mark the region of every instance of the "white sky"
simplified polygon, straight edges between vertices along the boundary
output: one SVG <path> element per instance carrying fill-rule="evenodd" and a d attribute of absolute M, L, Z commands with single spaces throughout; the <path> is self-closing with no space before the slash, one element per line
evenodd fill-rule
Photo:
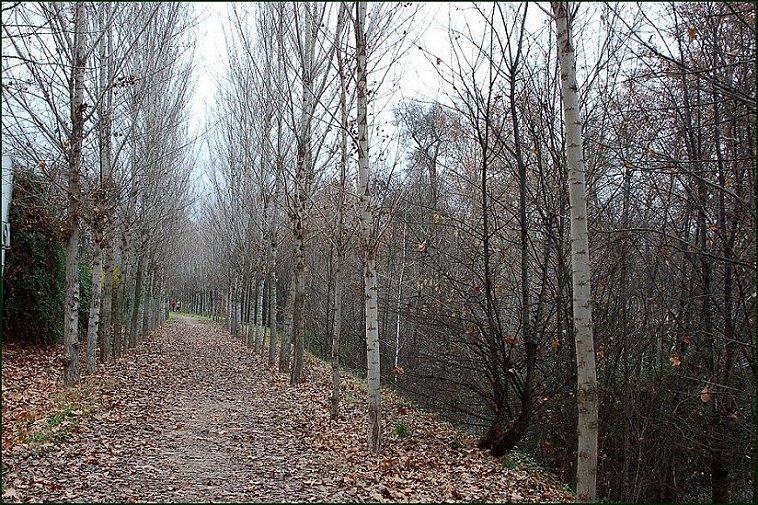
<path fill-rule="evenodd" d="M 224 34 L 227 24 L 227 10 L 232 2 L 194 2 L 199 19 L 198 34 L 197 77 L 195 100 L 193 107 L 195 119 L 202 121 L 205 116 L 206 107 L 212 105 L 216 88 L 216 79 L 225 72 L 226 52 Z M 450 20 L 457 28 L 463 25 L 464 11 L 472 9 L 470 2 L 423 2 L 418 16 L 419 22 L 413 29 L 424 30 L 417 43 L 431 54 L 438 55 L 444 60 L 449 58 L 448 24 Z M 437 71 L 427 55 L 417 48 L 412 48 L 401 63 L 401 77 L 396 100 L 407 98 L 414 98 L 431 101 L 439 98 L 442 88 Z M 534 26 L 544 21 L 544 15 L 536 6 L 532 5 L 527 23 Z"/>
<path fill-rule="evenodd" d="M 417 25 L 410 28 L 409 33 L 420 32 L 416 45 L 423 47 L 423 51 L 416 47 L 411 47 L 395 71 L 400 75 L 398 90 L 390 100 L 391 104 L 409 98 L 425 101 L 435 101 L 446 102 L 444 85 L 441 81 L 434 60 L 438 55 L 446 63 L 450 63 L 450 46 L 448 28 L 451 23 L 456 28 L 462 28 L 465 23 L 465 12 L 472 9 L 471 2 L 423 2 L 420 6 Z M 192 107 L 193 115 L 193 127 L 199 134 L 206 126 L 207 111 L 213 106 L 218 81 L 226 71 L 226 51 L 224 34 L 228 25 L 228 12 L 231 2 L 194 2 L 199 23 L 198 28 L 195 95 Z M 203 139 L 198 144 L 198 165 L 195 169 L 194 177 L 198 182 L 197 186 L 203 186 L 205 168 L 210 162 L 207 145 Z M 531 29 L 537 29 L 547 16 L 533 3 L 528 10 L 527 26 Z M 392 108 L 390 104 L 378 119 L 382 122 L 392 120 Z M 484 28 L 483 20 L 477 16 L 473 25 Z M 384 84 L 384 92 L 390 87 L 392 80 L 389 76 Z M 491 4 L 484 7 L 489 10 Z"/>

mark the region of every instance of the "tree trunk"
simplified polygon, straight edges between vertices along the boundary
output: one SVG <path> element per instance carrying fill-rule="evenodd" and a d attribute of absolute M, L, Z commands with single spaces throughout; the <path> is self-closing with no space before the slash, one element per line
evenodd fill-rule
<path fill-rule="evenodd" d="M 75 4 L 74 23 L 73 70 L 73 84 L 71 108 L 71 121 L 72 126 L 67 154 L 68 170 L 68 211 L 67 228 L 69 233 L 66 252 L 66 298 L 64 320 L 63 358 L 64 362 L 64 384 L 68 387 L 78 385 L 80 381 L 78 320 L 79 302 L 79 269 L 78 265 L 80 208 L 81 192 L 80 176 L 85 106 L 84 101 L 84 83 L 86 59 L 86 6 L 82 4 Z"/>
<path fill-rule="evenodd" d="M 340 171 L 340 186 L 338 208 L 337 208 L 335 237 L 337 258 L 334 270 L 335 282 L 332 312 L 333 316 L 331 360 L 332 378 L 332 390 L 330 404 L 330 419 L 336 421 L 339 416 L 340 391 L 341 387 L 340 364 L 340 354 L 342 319 L 342 298 L 344 287 L 344 256 L 345 256 L 343 235 L 344 227 L 344 216 L 348 154 L 347 148 L 348 134 L 347 87 L 343 54 L 341 47 L 337 51 L 338 74 L 340 78 L 340 92 L 339 99 L 341 119 L 339 167 Z M 347 12 L 346 5 L 342 4 L 338 13 L 337 34 L 341 42 L 344 30 Z"/>
<path fill-rule="evenodd" d="M 100 320 L 101 303 L 103 263 L 102 259 L 103 253 L 97 238 L 94 245 L 92 287 L 91 301 L 89 315 L 87 337 L 87 348 L 86 365 L 88 374 L 94 374 L 96 369 L 98 336 Z M 101 232 L 96 229 L 96 235 Z"/>
<path fill-rule="evenodd" d="M 105 250 L 103 269 L 103 284 L 101 329 L 102 344 L 101 351 L 101 361 L 107 363 L 113 359 L 113 328 L 112 324 L 113 302 L 113 256 L 112 247 L 108 246 Z M 108 239 L 109 234 L 106 234 L 106 242 Z"/>
<path fill-rule="evenodd" d="M 294 282 L 291 282 L 288 291 L 287 300 L 285 306 L 284 337 L 281 342 L 279 362 L 279 372 L 284 373 L 289 372 L 290 362 L 293 321 L 293 313 L 292 308 L 294 289 Z"/>
<path fill-rule="evenodd" d="M 590 265 L 587 218 L 585 171 L 577 84 L 576 79 L 576 64 L 571 31 L 570 6 L 563 2 L 552 2 L 551 6 L 556 20 L 558 49 L 561 72 L 561 89 L 563 105 L 571 222 L 571 251 L 574 327 L 577 370 L 577 397 L 578 419 L 577 472 L 576 485 L 578 502 L 596 502 L 598 435 L 598 423 L 597 386 L 590 286 Z"/>
<path fill-rule="evenodd" d="M 277 315 L 277 284 L 276 267 L 277 243 L 274 211 L 270 219 L 270 228 L 269 233 L 270 243 L 267 258 L 267 268 L 269 279 L 269 320 L 270 336 L 268 356 L 268 364 L 272 366 L 276 363 L 276 345 L 278 336 Z"/>
<path fill-rule="evenodd" d="M 119 283 L 116 287 L 113 303 L 113 309 L 112 313 L 113 323 L 113 357 L 115 361 L 121 356 L 123 347 L 123 331 L 124 303 L 125 289 L 124 282 L 125 284 L 124 272 L 119 269 Z M 112 282 L 116 280 L 116 271 L 114 267 Z M 123 262 L 123 253 L 122 260 Z"/>
<path fill-rule="evenodd" d="M 363 257 L 365 312 L 365 326 L 367 357 L 368 403 L 368 448 L 370 452 L 378 453 L 380 449 L 381 437 L 380 429 L 381 407 L 380 378 L 380 361 L 378 323 L 378 291 L 377 286 L 375 225 L 371 205 L 371 173 L 369 163 L 369 149 L 367 119 L 367 56 L 365 34 L 366 2 L 358 2 L 354 28 L 355 32 L 357 63 L 356 73 L 357 91 L 358 159 L 359 180 L 358 189 L 361 228 L 360 232 Z"/>
<path fill-rule="evenodd" d="M 257 305 L 255 325 L 255 347 L 258 352 L 262 353 L 264 349 L 265 335 L 265 328 L 263 325 L 264 303 L 265 273 L 262 273 L 258 283 L 257 294 Z"/>
<path fill-rule="evenodd" d="M 403 228 L 402 251 L 400 272 L 398 281 L 397 298 L 397 310 L 396 319 L 394 356 L 393 365 L 394 381 L 397 382 L 399 374 L 399 362 L 401 338 L 401 309 L 404 277 L 407 254 L 407 244 L 406 239 L 407 227 L 407 223 L 403 223 Z"/>
<path fill-rule="evenodd" d="M 131 318 L 128 338 L 127 343 L 127 350 L 135 346 L 137 341 L 137 337 L 139 332 L 140 314 L 140 308 L 142 304 L 142 292 L 144 272 L 144 259 L 140 256 L 137 262 L 137 267 L 135 277 L 135 285 L 133 297 L 132 296 L 133 301 L 131 305 L 130 318 Z"/>
<path fill-rule="evenodd" d="M 100 336 L 101 343 L 100 350 L 101 361 L 105 362 L 111 359 L 112 349 L 111 313 L 112 307 L 112 245 L 109 240 L 112 233 L 111 219 L 113 212 L 112 193 L 113 189 L 112 158 L 112 89 L 113 71 L 111 62 L 112 46 L 111 30 L 107 25 L 111 7 L 109 3 L 102 3 L 98 10 L 98 24 L 103 36 L 99 47 L 100 80 L 99 89 L 104 94 L 99 106 L 100 190 L 97 194 L 95 215 L 96 249 L 99 245 L 102 252 L 102 284 L 98 283 L 96 289 L 93 279 L 93 310 L 95 304 L 96 296 L 102 307 L 100 318 L 95 330 Z M 98 243 L 97 229 L 102 233 L 102 239 Z"/>
<path fill-rule="evenodd" d="M 144 337 L 148 334 L 151 328 L 150 325 L 151 316 L 153 308 L 154 296 L 154 289 L 155 275 L 152 266 L 148 270 L 147 282 L 144 289 L 145 291 L 142 314 L 142 327 L 141 336 Z"/>
<path fill-rule="evenodd" d="M 295 248 L 295 264 L 293 272 L 293 279 L 292 322 L 292 344 L 294 349 L 294 353 L 291 374 L 291 384 L 296 384 L 300 382 L 302 378 L 304 365 L 304 346 L 303 323 L 303 313 L 305 293 L 305 277 L 304 233 L 302 219 L 296 225 Z"/>

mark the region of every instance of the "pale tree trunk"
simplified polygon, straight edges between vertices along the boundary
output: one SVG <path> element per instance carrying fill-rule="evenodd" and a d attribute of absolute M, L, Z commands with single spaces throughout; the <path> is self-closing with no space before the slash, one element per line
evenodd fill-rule
<path fill-rule="evenodd" d="M 79 360 L 78 314 L 79 308 L 79 276 L 78 261 L 80 208 L 81 190 L 80 175 L 84 120 L 84 79 L 86 60 L 86 5 L 78 2 L 75 6 L 74 21 L 74 36 L 72 80 L 73 84 L 71 108 L 71 130 L 67 155 L 68 169 L 68 216 L 67 225 L 69 234 L 66 253 L 66 301 L 65 305 L 63 354 L 64 368 L 64 384 L 68 387 L 78 385 L 80 381 Z"/>
<path fill-rule="evenodd" d="M 136 344 L 139 331 L 138 326 L 140 322 L 140 310 L 142 303 L 143 284 L 144 272 L 144 261 L 141 255 L 137 260 L 137 267 L 135 277 L 135 282 L 134 293 L 132 299 L 131 310 L 130 314 L 131 318 L 130 323 L 130 329 L 127 342 L 127 351 L 136 345 Z"/>
<path fill-rule="evenodd" d="M 255 346 L 256 352 L 263 352 L 265 337 L 265 330 L 263 326 L 263 316 L 264 308 L 263 304 L 264 300 L 265 276 L 264 272 L 259 279 L 257 291 L 257 305 L 255 325 Z"/>
<path fill-rule="evenodd" d="M 274 237 L 271 241 L 268 257 L 269 256 L 268 262 L 269 266 L 268 275 L 268 324 L 271 334 L 271 338 L 268 343 L 268 364 L 272 366 L 276 363 L 276 340 L 278 336 L 278 330 L 276 322 L 276 239 Z"/>
<path fill-rule="evenodd" d="M 225 301 L 225 307 L 224 314 L 225 312 L 226 322 L 225 327 L 233 336 L 234 334 L 233 320 L 234 312 L 232 308 L 233 304 L 233 287 L 230 281 L 230 283 L 226 294 Z"/>
<path fill-rule="evenodd" d="M 331 357 L 332 381 L 332 390 L 330 406 L 330 418 L 335 422 L 339 416 L 340 390 L 341 386 L 340 367 L 339 357 L 340 353 L 342 318 L 342 297 L 344 286 L 344 242 L 343 237 L 346 176 L 348 157 L 347 145 L 348 125 L 347 94 L 346 90 L 347 84 L 345 73 L 342 47 L 338 47 L 337 54 L 338 72 L 340 79 L 340 92 L 339 99 L 341 119 L 340 144 L 340 186 L 338 208 L 337 208 L 335 237 L 337 257 L 335 267 L 335 281 L 333 305 L 333 327 Z M 345 4 L 342 4 L 338 15 L 337 33 L 341 43 L 347 13 Z"/>
<path fill-rule="evenodd" d="M 103 270 L 102 315 L 100 324 L 102 340 L 101 355 L 101 361 L 107 363 L 113 359 L 113 328 L 112 323 L 113 301 L 113 255 L 112 248 L 109 244 L 105 250 L 103 266 Z M 106 230 L 106 242 L 111 234 Z"/>
<path fill-rule="evenodd" d="M 87 373 L 94 373 L 98 338 L 101 335 L 101 362 L 111 353 L 110 337 L 111 301 L 110 276 L 112 269 L 112 255 L 107 235 L 109 226 L 111 181 L 112 177 L 111 126 L 112 86 L 112 68 L 111 63 L 112 41 L 110 29 L 107 25 L 111 4 L 101 3 L 98 10 L 98 26 L 103 38 L 99 41 L 99 90 L 103 96 L 98 105 L 99 127 L 100 180 L 98 189 L 95 195 L 94 227 L 95 239 L 93 261 L 93 286 L 88 325 L 87 344 Z"/>
<path fill-rule="evenodd" d="M 142 320 L 140 335 L 141 337 L 145 337 L 150 332 L 150 324 L 149 324 L 153 303 L 154 272 L 152 266 L 150 266 L 146 278 L 147 281 L 144 285 L 144 295 L 141 314 Z"/>
<path fill-rule="evenodd" d="M 399 361 L 401 336 L 401 313 L 400 309 L 402 301 L 402 291 L 407 253 L 407 245 L 406 240 L 407 224 L 404 222 L 403 229 L 403 241 L 400 273 L 398 282 L 397 299 L 396 329 L 395 338 L 395 344 L 393 365 L 394 381 L 396 382 L 400 374 Z"/>
<path fill-rule="evenodd" d="M 278 336 L 277 317 L 277 282 L 276 269 L 277 241 L 275 225 L 275 212 L 271 211 L 269 236 L 270 242 L 267 258 L 269 282 L 269 320 L 270 334 L 268 364 L 273 366 L 276 362 L 276 344 Z"/>
<path fill-rule="evenodd" d="M 239 301 L 241 290 L 242 292 L 240 278 L 237 276 L 230 290 L 230 331 L 234 337 L 242 337 L 242 328 L 241 313 Z"/>
<path fill-rule="evenodd" d="M 300 382 L 302 378 L 304 369 L 304 346 L 303 323 L 303 315 L 305 292 L 305 274 L 304 231 L 303 229 L 304 223 L 301 218 L 296 225 L 295 256 L 295 268 L 293 274 L 293 293 L 291 309 L 292 315 L 291 335 L 294 352 L 291 370 L 291 384 L 296 384 Z"/>
<path fill-rule="evenodd" d="M 293 321 L 292 338 L 294 353 L 291 375 L 291 384 L 299 383 L 303 379 L 305 350 L 304 341 L 303 315 L 305 298 L 305 278 L 306 268 L 305 243 L 307 234 L 306 225 L 306 210 L 309 202 L 312 165 L 311 140 L 311 124 L 314 107 L 313 84 L 313 57 L 315 37 L 310 4 L 305 4 L 309 24 L 305 26 L 305 31 L 302 66 L 302 107 L 298 137 L 298 142 L 293 219 L 294 261 L 293 273 L 294 279 L 294 288 L 292 310 Z"/>
<path fill-rule="evenodd" d="M 240 282 L 238 287 L 235 292 L 234 314 L 235 324 L 235 335 L 241 338 L 243 325 L 242 314 L 242 294 L 243 292 L 242 283 Z"/>
<path fill-rule="evenodd" d="M 551 6 L 556 20 L 558 49 L 561 72 L 561 90 L 563 102 L 571 223 L 571 251 L 573 302 L 577 372 L 578 441 L 577 450 L 577 472 L 576 485 L 578 502 L 596 502 L 598 434 L 598 420 L 597 387 L 590 287 L 590 265 L 587 222 L 585 170 L 583 156 L 582 136 L 576 75 L 576 64 L 571 31 L 570 6 L 564 2 L 552 2 Z"/>
<path fill-rule="evenodd" d="M 237 281 L 236 280 L 230 282 L 227 299 L 228 299 L 227 308 L 228 325 L 227 323 L 228 330 L 233 336 L 237 336 L 236 323 L 236 309 L 235 311 L 236 302 L 235 285 Z"/>
<path fill-rule="evenodd" d="M 120 273 L 118 286 L 116 287 L 112 313 L 113 323 L 113 357 L 115 361 L 121 356 L 123 347 L 123 327 L 125 288 L 125 273 L 122 269 Z M 124 258 L 127 253 L 125 244 L 122 240 L 121 255 L 121 265 L 125 264 Z M 116 271 L 114 267 L 111 282 L 114 282 L 116 278 Z"/>
<path fill-rule="evenodd" d="M 124 228 L 122 235 L 123 255 L 122 263 L 125 267 L 122 273 L 121 282 L 123 286 L 121 301 L 121 308 L 124 325 L 121 341 L 122 345 L 121 354 L 126 353 L 132 344 L 134 319 L 137 308 L 135 304 L 137 276 L 140 268 L 134 269 L 140 264 L 136 246 L 138 233 L 134 229 L 139 187 L 139 168 L 137 162 L 137 129 L 136 104 L 132 104 L 136 111 L 132 111 L 131 120 L 133 138 L 131 142 L 132 157 L 131 164 L 131 178 Z"/>
<path fill-rule="evenodd" d="M 292 336 L 293 316 L 292 306 L 294 295 L 294 281 L 292 281 L 289 286 L 287 300 L 285 306 L 284 335 L 281 342 L 279 362 L 279 371 L 285 373 L 289 371 Z"/>
<path fill-rule="evenodd" d="M 96 237 L 94 246 L 93 261 L 92 291 L 89 315 L 87 337 L 87 350 L 86 361 L 87 373 L 92 374 L 96 371 L 98 334 L 99 329 L 101 304 L 103 261 L 103 252 L 97 237 L 102 232 L 96 227 Z"/>
<path fill-rule="evenodd" d="M 363 253 L 366 346 L 367 350 L 368 410 L 368 448 L 370 452 L 378 453 L 380 449 L 380 429 L 381 407 L 380 378 L 380 362 L 378 324 L 378 300 L 374 222 L 371 206 L 371 195 L 367 117 L 367 63 L 365 34 L 366 2 L 358 2 L 355 23 L 355 31 L 357 62 L 356 76 L 357 88 L 358 162 L 359 177 L 358 190 L 360 213 L 360 231 Z"/>

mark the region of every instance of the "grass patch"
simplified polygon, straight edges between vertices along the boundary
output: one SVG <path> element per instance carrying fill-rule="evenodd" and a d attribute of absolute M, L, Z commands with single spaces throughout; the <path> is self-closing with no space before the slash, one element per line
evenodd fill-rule
<path fill-rule="evenodd" d="M 192 313 L 182 313 L 180 314 L 185 315 L 190 317 L 194 319 L 210 322 L 214 322 L 214 320 L 210 317 L 198 314 Z M 169 320 L 171 320 L 172 316 L 170 314 Z"/>
<path fill-rule="evenodd" d="M 35 453 L 43 452 L 63 443 L 74 433 L 80 430 L 88 417 L 106 408 L 106 401 L 101 392 L 113 390 L 117 386 L 117 382 L 114 378 L 94 377 L 89 377 L 75 389 L 64 389 L 51 394 L 53 408 L 37 417 L 31 418 L 17 435 L 19 441 Z"/>
<path fill-rule="evenodd" d="M 411 427 L 407 422 L 403 420 L 398 420 L 395 424 L 393 432 L 395 436 L 401 439 L 408 438 L 411 434 Z"/>
<path fill-rule="evenodd" d="M 54 445 L 58 445 L 67 439 L 69 436 L 80 428 L 80 423 L 79 418 L 85 413 L 75 405 L 65 405 L 63 409 L 50 416 L 37 421 L 34 424 L 40 423 L 36 431 L 31 432 L 24 441 L 33 451 L 41 451 Z"/>
<path fill-rule="evenodd" d="M 502 458 L 503 467 L 510 470 L 544 470 L 534 457 L 524 452 L 516 450 L 511 451 Z"/>
<path fill-rule="evenodd" d="M 357 396 L 349 391 L 344 392 L 344 402 L 349 405 L 356 403 L 358 400 Z"/>

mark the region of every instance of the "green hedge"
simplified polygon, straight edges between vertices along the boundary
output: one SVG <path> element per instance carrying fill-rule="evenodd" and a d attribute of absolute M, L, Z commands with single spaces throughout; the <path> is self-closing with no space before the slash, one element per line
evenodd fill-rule
<path fill-rule="evenodd" d="M 3 283 L 3 338 L 10 341 L 36 343 L 53 343 L 62 341 L 63 331 L 63 312 L 65 297 L 65 248 L 60 239 L 61 221 L 56 218 L 44 196 L 39 176 L 25 172 L 17 172 L 14 176 L 14 186 L 12 203 L 10 211 L 11 235 L 11 246 L 6 252 L 6 262 Z"/>

